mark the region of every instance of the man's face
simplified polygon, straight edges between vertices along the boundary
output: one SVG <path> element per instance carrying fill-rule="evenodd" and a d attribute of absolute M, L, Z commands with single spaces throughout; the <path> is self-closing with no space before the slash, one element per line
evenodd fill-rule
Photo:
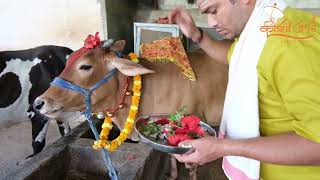
<path fill-rule="evenodd" d="M 208 0 L 214 2 L 213 4 L 207 11 L 208 22 L 208 26 L 215 29 L 219 34 L 223 36 L 227 39 L 232 39 L 240 34 L 245 26 L 247 19 L 246 19 L 244 14 L 246 14 L 239 3 L 239 0 L 236 0 L 234 4 L 233 4 L 228 0 Z"/>

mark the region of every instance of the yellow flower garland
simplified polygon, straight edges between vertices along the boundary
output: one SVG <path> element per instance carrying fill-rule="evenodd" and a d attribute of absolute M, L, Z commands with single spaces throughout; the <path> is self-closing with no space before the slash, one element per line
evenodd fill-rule
<path fill-rule="evenodd" d="M 118 137 L 110 142 L 109 140 L 108 142 L 108 137 L 109 133 L 113 126 L 112 125 L 112 121 L 111 117 L 105 117 L 104 122 L 102 125 L 102 129 L 100 133 L 100 139 L 94 142 L 93 148 L 97 150 L 103 148 L 105 148 L 110 151 L 114 151 L 127 139 L 128 135 L 132 132 L 137 113 L 138 113 L 138 109 L 140 101 L 141 92 L 142 84 L 141 77 L 142 76 L 138 75 L 133 77 L 133 85 L 132 89 L 133 93 L 131 101 L 131 104 L 129 112 L 124 128 Z M 134 53 L 130 53 L 129 56 L 131 60 L 131 61 L 136 62 L 138 63 L 139 61 L 137 57 Z"/>

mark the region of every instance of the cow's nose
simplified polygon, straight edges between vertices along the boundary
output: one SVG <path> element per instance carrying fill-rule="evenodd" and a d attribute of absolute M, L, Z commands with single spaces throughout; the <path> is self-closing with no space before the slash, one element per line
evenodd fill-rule
<path fill-rule="evenodd" d="M 34 109 L 40 111 L 38 110 L 42 110 L 40 109 L 44 106 L 45 102 L 41 99 L 37 98 L 36 99 L 33 104 L 33 107 Z"/>

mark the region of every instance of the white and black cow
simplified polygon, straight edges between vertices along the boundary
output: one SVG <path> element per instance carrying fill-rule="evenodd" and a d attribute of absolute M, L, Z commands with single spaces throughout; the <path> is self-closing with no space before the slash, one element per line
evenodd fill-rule
<path fill-rule="evenodd" d="M 49 118 L 35 111 L 33 107 L 33 101 L 47 89 L 54 78 L 59 75 L 64 68 L 67 56 L 72 53 L 71 49 L 65 47 L 55 46 L 42 46 L 31 49 L 18 51 L 6 51 L 0 52 L 0 128 L 7 127 L 20 122 L 30 119 L 32 124 L 32 139 L 33 155 L 38 153 L 45 147 L 45 138 L 49 123 Z M 62 136 L 70 130 L 69 123 L 62 118 L 60 119 L 56 119 Z M 66 114 L 66 116 L 70 116 L 70 114 Z"/>

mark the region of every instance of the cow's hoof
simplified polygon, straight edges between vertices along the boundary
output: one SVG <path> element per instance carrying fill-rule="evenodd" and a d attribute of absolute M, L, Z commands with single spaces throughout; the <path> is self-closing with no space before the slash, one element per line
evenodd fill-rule
<path fill-rule="evenodd" d="M 32 154 L 28 156 L 23 160 L 16 163 L 17 166 L 23 165 L 25 163 L 31 160 L 34 155 L 35 154 Z"/>

